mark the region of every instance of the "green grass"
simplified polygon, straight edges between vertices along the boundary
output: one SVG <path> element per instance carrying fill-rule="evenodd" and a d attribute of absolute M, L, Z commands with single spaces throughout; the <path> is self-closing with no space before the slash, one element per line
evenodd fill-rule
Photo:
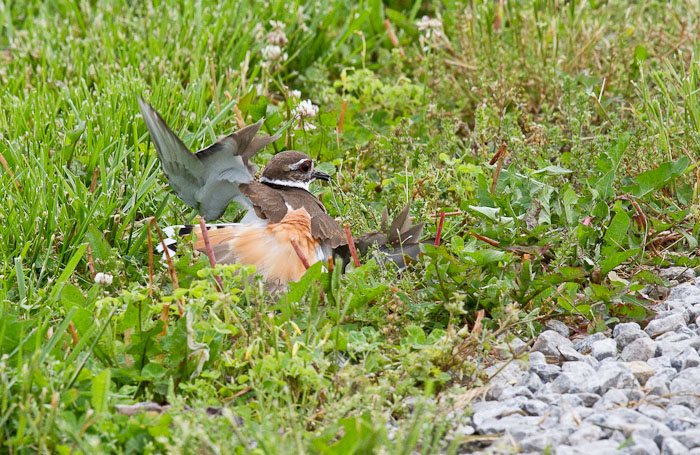
<path fill-rule="evenodd" d="M 700 113 L 698 109 L 697 6 L 681 1 L 623 5 L 601 2 L 379 2 L 170 2 L 147 6 L 128 2 L 21 1 L 0 4 L 0 153 L 6 164 L 0 170 L 0 453 L 435 453 L 472 447 L 454 436 L 456 419 L 445 417 L 450 410 L 466 411 L 467 391 L 488 381 L 483 368 L 500 359 L 496 344 L 515 335 L 530 340 L 548 318 L 560 318 L 578 332 L 605 330 L 620 320 L 644 320 L 648 310 L 635 291 L 657 279 L 652 268 L 672 264 L 698 267 Z M 137 108 L 137 95 L 149 100 L 194 150 L 237 128 L 237 111 L 247 124 L 265 116 L 265 130 L 285 136 L 255 159 L 262 165 L 274 151 L 293 146 L 320 160 L 324 170 L 335 172 L 335 184 L 313 188 L 329 209 L 357 234 L 378 228 L 382 207 L 395 215 L 410 199 L 416 221 L 426 221 L 425 238 L 435 234 L 439 211 L 460 213 L 447 217 L 440 247 L 426 246 L 421 259 L 403 274 L 366 256 L 362 267 L 328 273 L 315 266 L 278 301 L 228 267 L 215 271 L 225 276 L 225 292 L 217 292 L 205 260 L 183 256 L 175 264 L 181 288 L 174 291 L 167 268 L 157 263 L 152 294 L 149 290 L 148 218 L 155 217 L 160 226 L 193 221 L 195 214 L 171 194 Z M 312 131 L 294 130 L 292 89 L 321 107 Z M 288 41 L 281 46 L 287 60 L 262 64 L 272 20 L 281 21 Z M 166 414 L 120 415 L 116 406 L 144 400 L 172 406 Z M 496 166 L 487 163 L 503 143 L 509 154 L 492 191 Z M 416 25 L 423 15 L 441 18 L 443 27 L 429 36 Z M 112 285 L 95 284 L 89 262 L 96 271 L 113 275 Z M 342 134 L 335 134 L 343 100 L 347 102 Z M 165 329 L 159 317 L 164 304 L 172 305 Z M 224 219 L 235 220 L 240 208 L 231 206 Z M 385 19 L 397 36 L 396 47 L 385 27 Z M 180 299 L 187 313 L 181 317 L 176 308 Z"/>

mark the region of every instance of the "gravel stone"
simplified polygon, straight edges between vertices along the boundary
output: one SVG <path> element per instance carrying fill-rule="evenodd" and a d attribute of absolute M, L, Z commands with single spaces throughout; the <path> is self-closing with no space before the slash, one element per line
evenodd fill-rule
<path fill-rule="evenodd" d="M 525 387 L 532 392 L 538 391 L 542 387 L 543 383 L 539 376 L 535 372 L 531 372 L 528 374 L 523 376 L 519 382 L 518 381 L 518 386 L 522 386 Z"/>
<path fill-rule="evenodd" d="M 519 441 L 520 449 L 524 451 L 531 451 L 541 453 L 549 447 L 555 447 L 562 443 L 568 437 L 568 432 L 560 430 L 561 431 L 551 431 L 544 434 L 543 433 L 535 434 Z"/>
<path fill-rule="evenodd" d="M 493 376 L 490 382 L 490 385 L 497 386 L 509 385 L 516 384 L 526 372 L 520 365 L 520 363 L 516 361 L 508 361 L 495 364 L 485 369 L 484 371 L 489 377 Z"/>
<path fill-rule="evenodd" d="M 596 372 L 591 366 L 584 362 L 578 362 L 572 361 L 563 364 L 562 372 L 553 382 L 555 388 L 562 393 L 572 393 L 589 392 L 594 391 L 595 385 L 590 381 L 596 376 Z"/>
<path fill-rule="evenodd" d="M 629 455 L 660 455 L 661 453 L 659 448 L 653 439 L 646 439 L 642 437 L 632 437 L 634 445 L 625 449 L 622 453 Z"/>
<path fill-rule="evenodd" d="M 549 408 L 548 404 L 540 400 L 535 399 L 531 399 L 526 402 L 522 408 L 527 414 L 531 416 L 535 415 L 540 416 L 546 414 Z"/>
<path fill-rule="evenodd" d="M 656 369 L 652 367 L 647 363 L 642 361 L 632 361 L 624 363 L 630 370 L 634 376 L 642 386 L 646 384 L 647 380 L 655 374 Z"/>
<path fill-rule="evenodd" d="M 531 371 L 539 375 L 540 379 L 544 382 L 549 382 L 553 380 L 559 376 L 561 372 L 561 368 L 557 365 L 549 364 L 540 365 L 542 364 L 531 365 Z"/>
<path fill-rule="evenodd" d="M 566 361 L 581 361 L 588 357 L 580 353 L 574 349 L 572 345 L 563 345 L 559 347 L 559 351 L 562 358 Z"/>
<path fill-rule="evenodd" d="M 616 357 L 617 353 L 617 344 L 614 339 L 606 338 L 601 340 L 595 341 L 591 346 L 591 355 L 598 360 L 601 360 L 610 357 Z"/>
<path fill-rule="evenodd" d="M 636 409 L 641 413 L 646 416 L 659 421 L 663 421 L 666 415 L 666 411 L 662 408 L 653 404 L 643 403 Z"/>
<path fill-rule="evenodd" d="M 696 276 L 694 269 L 682 266 L 674 266 L 666 268 L 659 270 L 659 277 L 670 280 L 693 280 Z"/>
<path fill-rule="evenodd" d="M 561 358 L 561 355 L 559 351 L 559 346 L 572 346 L 572 341 L 553 330 L 546 330 L 540 334 L 533 346 L 533 351 L 537 351 L 542 353 L 548 357 Z"/>
<path fill-rule="evenodd" d="M 700 356 L 697 350 L 690 346 L 687 346 L 679 355 L 671 360 L 671 366 L 677 370 L 683 370 L 689 368 L 696 367 L 700 365 Z"/>
<path fill-rule="evenodd" d="M 574 344 L 574 348 L 578 351 L 584 354 L 588 354 L 591 352 L 591 348 L 593 343 L 607 338 L 604 333 L 600 332 L 592 334 L 586 337 Z"/>
<path fill-rule="evenodd" d="M 662 453 L 665 455 L 680 455 L 687 454 L 688 450 L 681 442 L 674 438 L 669 437 L 663 439 L 662 448 Z"/>
<path fill-rule="evenodd" d="M 603 429 L 597 425 L 586 423 L 582 423 L 579 429 L 570 435 L 569 436 L 568 441 L 569 445 L 575 446 L 579 446 L 588 443 L 602 439 L 603 435 Z"/>
<path fill-rule="evenodd" d="M 611 409 L 617 407 L 625 406 L 629 401 L 627 396 L 622 390 L 618 389 L 611 389 L 604 393 L 600 400 L 598 400 L 594 407 L 595 410 L 600 410 Z"/>
<path fill-rule="evenodd" d="M 690 283 L 686 282 L 672 288 L 667 300 L 676 301 L 683 301 L 688 305 L 692 305 L 700 303 L 700 288 Z"/>
<path fill-rule="evenodd" d="M 533 351 L 528 354 L 528 360 L 530 365 L 543 365 L 547 363 L 545 355 L 542 353 L 537 351 Z"/>
<path fill-rule="evenodd" d="M 516 428 L 521 427 L 527 431 L 532 431 L 532 429 L 537 427 L 538 422 L 542 419 L 540 416 L 509 415 L 501 418 L 490 418 L 482 420 L 478 423 L 474 422 L 474 426 L 479 434 L 489 434 L 502 433 L 507 430 L 512 431 Z"/>
<path fill-rule="evenodd" d="M 636 361 L 647 361 L 655 355 L 657 347 L 655 341 L 648 337 L 639 337 L 628 344 L 623 350 L 620 357 L 627 362 Z"/>
<path fill-rule="evenodd" d="M 700 398 L 698 398 L 698 384 L 700 384 L 700 367 L 693 367 L 681 371 L 671 382 L 669 389 L 672 394 L 671 401 L 675 403 L 682 404 L 695 408 L 700 407 Z"/>
<path fill-rule="evenodd" d="M 671 359 L 664 357 L 655 357 L 648 360 L 647 364 L 653 368 L 658 369 L 656 370 L 668 369 L 672 368 L 671 363 Z"/>
<path fill-rule="evenodd" d="M 689 449 L 696 448 L 700 448 L 700 429 L 691 429 L 681 432 L 675 432 L 671 435 L 680 442 L 684 446 Z"/>
<path fill-rule="evenodd" d="M 600 455 L 617 454 L 619 453 L 618 448 L 620 444 L 618 442 L 610 440 L 600 440 L 572 447 L 570 446 L 558 446 L 553 452 L 554 455 L 589 455 L 593 454 Z"/>
<path fill-rule="evenodd" d="M 695 428 L 696 426 L 697 419 L 689 408 L 676 404 L 669 406 L 666 410 L 666 415 L 664 420 L 664 424 L 673 431 L 677 432 L 681 432 Z"/>
<path fill-rule="evenodd" d="M 639 324 L 634 322 L 628 323 L 620 323 L 615 326 L 613 330 L 613 338 L 617 339 L 624 333 L 630 331 L 641 330 Z"/>
<path fill-rule="evenodd" d="M 588 378 L 587 383 L 593 386 L 593 390 L 597 393 L 603 393 L 611 388 L 639 387 L 639 383 L 635 378 L 631 371 L 624 362 L 612 361 L 602 366 L 594 377 Z"/>
<path fill-rule="evenodd" d="M 683 315 L 678 313 L 676 313 L 660 319 L 655 319 L 650 322 L 645 329 L 645 331 L 649 336 L 653 338 L 665 333 L 673 330 L 677 325 L 685 325 L 685 319 Z"/>
<path fill-rule="evenodd" d="M 663 356 L 671 359 L 677 356 L 688 347 L 698 350 L 700 347 L 700 337 L 694 336 L 689 336 L 685 334 L 674 333 L 670 333 L 661 340 L 657 340 L 657 349 L 656 356 Z"/>
<path fill-rule="evenodd" d="M 616 338 L 616 342 L 619 350 L 622 350 L 626 347 L 632 342 L 638 339 L 643 338 L 650 338 L 643 330 L 639 329 L 631 329 L 623 332 Z"/>
<path fill-rule="evenodd" d="M 570 335 L 570 331 L 568 327 L 562 321 L 551 319 L 553 320 L 549 320 L 544 324 L 547 329 L 552 330 L 558 333 L 563 337 L 568 339 Z"/>

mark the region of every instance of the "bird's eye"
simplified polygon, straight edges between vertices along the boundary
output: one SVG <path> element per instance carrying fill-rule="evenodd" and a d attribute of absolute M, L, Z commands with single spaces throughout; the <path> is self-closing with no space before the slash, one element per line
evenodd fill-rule
<path fill-rule="evenodd" d="M 299 165 L 299 169 L 300 171 L 305 173 L 310 171 L 312 165 L 311 161 L 304 161 Z"/>

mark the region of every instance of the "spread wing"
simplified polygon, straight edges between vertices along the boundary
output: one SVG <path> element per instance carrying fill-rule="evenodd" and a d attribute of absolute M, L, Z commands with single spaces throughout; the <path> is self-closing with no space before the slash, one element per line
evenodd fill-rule
<path fill-rule="evenodd" d="M 247 126 L 218 140 L 210 146 L 194 154 L 189 149 L 169 127 L 158 113 L 147 103 L 139 97 L 139 106 L 169 183 L 176 195 L 189 206 L 195 209 L 207 220 L 216 220 L 222 215 L 230 202 L 236 200 L 249 207 L 251 203 L 240 191 L 239 184 L 251 183 L 256 168 L 249 161 L 259 150 L 278 139 L 280 136 L 255 136 L 263 121 Z"/>
<path fill-rule="evenodd" d="M 382 262 L 394 261 L 402 269 L 406 267 L 407 259 L 415 260 L 420 253 L 421 235 L 424 224 L 423 222 L 413 225 L 409 216 L 410 202 L 403 209 L 388 226 L 388 215 L 385 207 L 382 216 L 381 231 L 366 233 L 353 240 L 362 253 L 366 253 L 372 245 L 377 245 L 380 255 L 378 259 Z"/>

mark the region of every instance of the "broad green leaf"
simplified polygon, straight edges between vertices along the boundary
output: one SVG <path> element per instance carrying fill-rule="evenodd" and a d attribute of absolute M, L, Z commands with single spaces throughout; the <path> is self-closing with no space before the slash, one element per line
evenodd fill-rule
<path fill-rule="evenodd" d="M 623 134 L 618 139 L 617 143 L 606 152 L 606 155 L 610 161 L 610 167 L 598 180 L 593 183 L 593 186 L 598 192 L 603 201 L 609 201 L 614 195 L 614 191 L 612 188 L 612 184 L 616 177 L 617 170 L 618 170 L 620 161 L 630 142 L 630 134 Z"/>
<path fill-rule="evenodd" d="M 645 47 L 641 45 L 639 45 L 635 47 L 634 52 L 634 57 L 636 61 L 640 63 L 642 62 L 646 59 L 647 55 L 647 51 Z"/>
<path fill-rule="evenodd" d="M 568 169 L 559 166 L 551 165 L 532 172 L 533 175 L 539 174 L 556 175 L 565 175 L 571 173 L 572 171 Z"/>
<path fill-rule="evenodd" d="M 91 388 L 92 397 L 91 398 L 91 404 L 96 413 L 101 413 L 106 411 L 108 406 L 108 402 L 111 385 L 111 372 L 109 368 L 105 368 L 100 374 L 93 378 Z"/>
<path fill-rule="evenodd" d="M 607 243 L 615 245 L 624 248 L 627 244 L 626 240 L 627 238 L 627 233 L 630 226 L 630 219 L 624 209 L 620 209 L 611 221 L 605 234 L 604 239 Z"/>
<path fill-rule="evenodd" d="M 102 261 L 106 261 L 109 257 L 111 253 L 111 249 L 108 243 L 105 239 L 103 233 L 93 226 L 89 226 L 86 235 L 87 240 L 90 245 L 93 256 L 97 259 Z"/>
<path fill-rule="evenodd" d="M 624 251 L 617 252 L 606 256 L 601 262 L 601 272 L 604 276 L 614 268 L 621 264 L 629 258 L 639 253 L 639 249 L 632 249 Z"/>
<path fill-rule="evenodd" d="M 314 283 L 320 279 L 323 265 L 322 262 L 318 261 L 309 268 L 298 282 L 293 283 L 289 283 L 289 290 L 283 299 L 289 303 L 296 302 L 300 302 L 309 288 Z"/>
<path fill-rule="evenodd" d="M 476 265 L 482 266 L 498 262 L 507 257 L 507 253 L 503 251 L 492 249 L 484 249 L 473 252 L 464 252 L 463 255 L 473 259 Z"/>
<path fill-rule="evenodd" d="M 655 169 L 644 172 L 633 179 L 635 185 L 625 189 L 630 189 L 635 197 L 642 197 L 664 186 L 682 174 L 688 167 L 690 163 L 688 157 L 684 156 L 675 161 L 667 162 L 663 163 Z"/>
<path fill-rule="evenodd" d="M 62 289 L 66 282 L 77 266 L 87 248 L 87 244 L 85 243 L 80 245 L 69 261 L 68 263 L 56 282 L 52 290 L 51 299 L 55 301 L 58 297 Z"/>
<path fill-rule="evenodd" d="M 481 206 L 476 206 L 470 205 L 469 208 L 470 209 L 478 214 L 480 214 L 489 219 L 493 221 L 497 221 L 499 217 L 500 208 L 489 207 Z"/>

